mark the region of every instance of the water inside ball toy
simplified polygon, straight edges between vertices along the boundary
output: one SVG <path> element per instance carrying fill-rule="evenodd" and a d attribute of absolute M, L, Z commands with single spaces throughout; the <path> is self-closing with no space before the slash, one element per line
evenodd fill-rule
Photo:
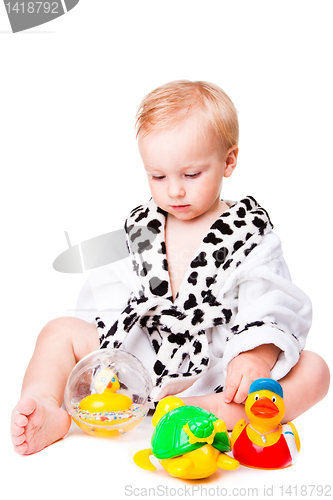
<path fill-rule="evenodd" d="M 148 372 L 139 360 L 131 354 L 117 349 L 106 348 L 96 351 L 83 358 L 75 367 L 69 376 L 65 391 L 64 401 L 66 409 L 78 426 L 90 435 L 105 437 L 115 437 L 131 430 L 139 424 L 146 415 L 150 407 L 149 395 L 152 388 L 152 383 Z"/>

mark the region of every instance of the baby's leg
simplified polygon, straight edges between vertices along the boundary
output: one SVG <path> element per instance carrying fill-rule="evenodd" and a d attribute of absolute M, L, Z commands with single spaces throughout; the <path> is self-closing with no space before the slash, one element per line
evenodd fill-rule
<path fill-rule="evenodd" d="M 30 454 L 35 453 L 64 436 L 68 431 L 71 421 L 66 411 L 60 408 L 63 402 L 64 391 L 68 376 L 76 363 L 86 355 L 99 348 L 97 329 L 91 324 L 75 318 L 66 317 L 53 320 L 44 327 L 37 340 L 34 353 L 26 372 L 23 383 L 21 397 L 12 414 L 12 438 L 15 452 L 22 454 Z"/>
<path fill-rule="evenodd" d="M 283 388 L 286 413 L 282 423 L 291 421 L 309 409 L 325 397 L 329 388 L 330 376 L 328 367 L 325 361 L 318 355 L 309 351 L 303 351 L 298 362 L 292 369 L 283 379 L 279 380 Z M 240 419 L 244 418 L 248 421 L 243 404 L 229 403 L 225 403 L 224 398 L 224 393 L 211 394 L 206 396 L 183 398 L 184 403 L 201 407 L 211 412 L 226 423 L 228 430 L 232 430 L 235 425 Z"/>
<path fill-rule="evenodd" d="M 279 381 L 283 388 L 286 411 L 284 422 L 291 421 L 303 413 L 322 400 L 326 395 L 328 391 L 330 382 L 330 374 L 329 369 L 325 361 L 318 354 L 308 351 L 302 351 L 299 361 L 287 375 Z"/>

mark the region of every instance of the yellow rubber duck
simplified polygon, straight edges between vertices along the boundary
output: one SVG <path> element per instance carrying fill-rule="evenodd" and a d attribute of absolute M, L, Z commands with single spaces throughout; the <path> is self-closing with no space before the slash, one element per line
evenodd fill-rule
<path fill-rule="evenodd" d="M 117 376 L 109 369 L 102 369 L 99 373 L 94 382 L 95 388 L 98 392 L 97 394 L 88 395 L 81 401 L 79 406 L 81 411 L 87 411 L 90 413 L 115 412 L 126 411 L 131 407 L 132 403 L 131 398 L 123 394 L 116 394 L 120 387 L 120 386 Z"/>
<path fill-rule="evenodd" d="M 281 422 L 285 414 L 285 407 L 283 399 L 283 391 L 281 386 L 277 381 L 267 378 L 260 378 L 251 384 L 248 397 L 245 404 L 245 411 L 249 420 L 249 424 L 243 419 L 236 424 L 231 435 L 231 444 L 234 458 L 242 465 L 255 468 L 268 469 L 275 469 L 284 468 L 294 464 L 297 459 L 300 448 L 300 440 L 295 426 L 290 422 L 282 426 Z"/>
<path fill-rule="evenodd" d="M 147 470 L 155 471 L 156 467 L 151 463 L 149 458 L 152 454 L 157 457 L 164 469 L 173 476 L 185 479 L 200 479 L 208 477 L 215 472 L 218 468 L 230 470 L 236 469 L 239 465 L 238 461 L 228 456 L 224 452 L 230 451 L 230 442 L 225 423 L 210 413 L 197 407 L 187 406 L 178 397 L 167 397 L 158 403 L 152 422 L 155 428 L 151 441 L 152 449 L 140 450 L 133 458 L 135 463 L 140 467 Z"/>

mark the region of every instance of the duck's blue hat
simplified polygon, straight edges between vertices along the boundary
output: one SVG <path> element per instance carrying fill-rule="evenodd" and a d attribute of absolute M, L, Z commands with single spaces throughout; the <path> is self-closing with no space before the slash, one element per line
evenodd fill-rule
<path fill-rule="evenodd" d="M 249 394 L 260 391 L 261 390 L 267 390 L 272 392 L 278 395 L 282 398 L 283 398 L 283 391 L 282 387 L 279 382 L 269 378 L 262 378 L 255 380 L 250 386 L 249 390 Z"/>

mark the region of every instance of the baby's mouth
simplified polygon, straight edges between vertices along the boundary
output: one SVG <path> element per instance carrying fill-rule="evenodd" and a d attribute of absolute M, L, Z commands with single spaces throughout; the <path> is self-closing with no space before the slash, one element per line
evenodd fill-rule
<path fill-rule="evenodd" d="M 172 208 L 172 209 L 180 211 L 182 210 L 186 210 L 190 205 L 174 205 L 170 207 Z"/>

